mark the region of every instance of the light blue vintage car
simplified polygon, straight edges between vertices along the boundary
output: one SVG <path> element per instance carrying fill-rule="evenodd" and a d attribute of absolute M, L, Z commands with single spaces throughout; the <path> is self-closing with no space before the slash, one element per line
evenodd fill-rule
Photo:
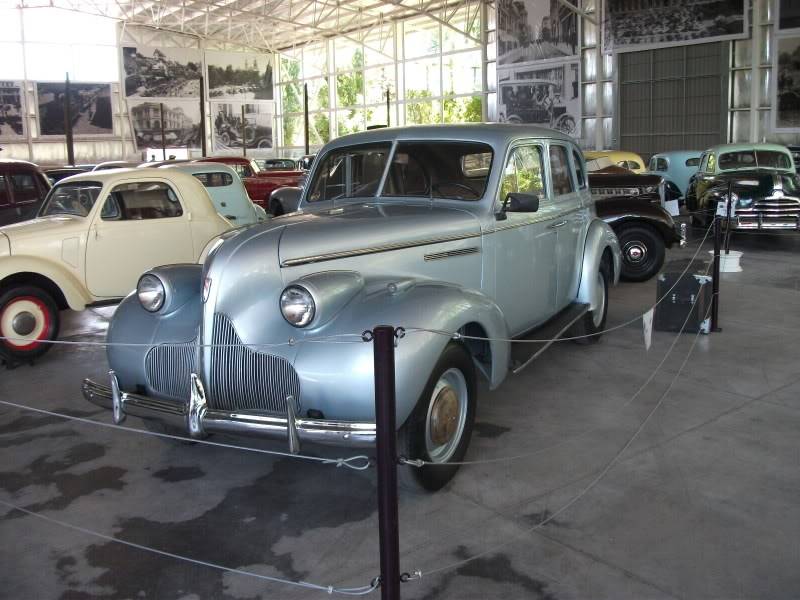
<path fill-rule="evenodd" d="M 673 151 L 655 154 L 651 157 L 648 164 L 647 173 L 663 176 L 665 182 L 674 184 L 680 193 L 680 199 L 685 199 L 691 177 L 699 170 L 701 151 Z"/>
<path fill-rule="evenodd" d="M 232 168 L 222 163 L 178 163 L 164 165 L 158 168 L 179 170 L 191 174 L 201 182 L 207 190 L 218 213 L 224 216 L 235 226 L 244 226 L 267 220 L 267 215 L 265 210 L 251 201 L 240 178 Z"/>
<path fill-rule="evenodd" d="M 597 341 L 606 321 L 609 286 L 617 282 L 621 265 L 620 246 L 611 228 L 596 216 L 581 152 L 571 138 L 548 129 L 522 125 L 484 124 L 380 129 L 342 137 L 326 145 L 314 165 L 297 213 L 226 233 L 208 247 L 201 264 L 164 266 L 147 272 L 117 310 L 109 327 L 108 342 L 139 345 L 109 347 L 110 382 L 84 381 L 85 398 L 112 410 L 117 423 L 128 413 L 171 423 L 194 436 L 222 432 L 284 438 L 292 450 L 305 441 L 359 446 L 375 443 L 373 349 L 360 335 L 381 323 L 405 327 L 409 333 L 397 342 L 396 365 L 398 444 L 403 456 L 444 464 L 401 468 L 408 478 L 429 490 L 441 488 L 454 474 L 466 451 L 475 417 L 477 375 L 484 376 L 492 389 L 500 385 L 510 370 L 510 339 L 544 325 L 556 337 L 569 331 L 588 343 Z M 464 340 L 446 332 L 485 338 Z"/>

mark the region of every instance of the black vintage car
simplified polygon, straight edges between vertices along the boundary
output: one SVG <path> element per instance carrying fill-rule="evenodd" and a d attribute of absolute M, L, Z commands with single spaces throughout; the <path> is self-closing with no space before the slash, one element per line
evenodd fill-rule
<path fill-rule="evenodd" d="M 604 158 L 587 161 L 590 188 L 596 203 L 597 214 L 612 227 L 619 239 L 623 260 L 621 277 L 630 281 L 645 281 L 656 275 L 663 265 L 667 248 L 683 242 L 670 213 L 663 206 L 665 201 L 678 199 L 680 192 L 676 186 L 664 182 L 662 177 L 656 175 L 638 174 L 616 165 Z"/>

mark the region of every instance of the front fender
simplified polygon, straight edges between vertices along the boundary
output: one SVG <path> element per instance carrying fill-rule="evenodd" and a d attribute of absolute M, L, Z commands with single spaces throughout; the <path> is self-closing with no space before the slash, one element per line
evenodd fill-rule
<path fill-rule="evenodd" d="M 616 285 L 619 280 L 622 259 L 618 239 L 610 226 L 597 217 L 590 222 L 585 241 L 580 283 L 578 293 L 578 301 L 589 305 L 592 311 L 595 307 L 593 300 L 596 296 L 594 292 L 596 284 L 596 274 L 599 269 L 604 252 L 608 250 L 611 255 L 612 265 L 612 284 Z"/>
<path fill-rule="evenodd" d="M 66 269 L 52 262 L 34 257 L 13 256 L 3 257 L 0 261 L 0 281 L 9 276 L 21 273 L 34 273 L 45 277 L 52 281 L 62 292 L 70 309 L 77 311 L 85 310 L 86 305 L 93 300 L 85 287 L 75 276 Z"/>
<path fill-rule="evenodd" d="M 508 334 L 504 318 L 496 304 L 481 293 L 445 283 L 421 281 L 385 281 L 368 283 L 364 292 L 350 302 L 330 324 L 309 336 L 323 336 L 360 333 L 383 323 L 408 329 L 405 337 L 397 341 L 395 364 L 398 426 L 406 420 L 413 409 L 450 337 L 444 334 L 417 331 L 413 328 L 422 328 L 456 333 L 470 323 L 479 324 L 485 336 L 497 340 L 490 342 L 491 366 L 489 373 L 490 384 L 493 389 L 501 383 L 507 373 L 511 345 L 506 341 Z M 295 367 L 300 378 L 303 411 L 320 410 L 326 418 L 369 421 L 374 419 L 373 346 L 369 343 L 321 343 L 302 343 L 295 360 Z"/>

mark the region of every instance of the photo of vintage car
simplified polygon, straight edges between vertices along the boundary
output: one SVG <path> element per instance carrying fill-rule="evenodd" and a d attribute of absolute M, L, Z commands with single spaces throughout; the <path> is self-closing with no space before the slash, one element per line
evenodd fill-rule
<path fill-rule="evenodd" d="M 800 230 L 800 180 L 791 153 L 785 146 L 774 144 L 729 144 L 710 148 L 703 153 L 699 169 L 688 191 L 686 205 L 692 216 L 693 223 L 707 227 L 716 211 L 719 202 L 724 202 L 728 195 L 733 199 L 730 224 L 733 229 L 782 230 Z"/>
<path fill-rule="evenodd" d="M 227 233 L 210 245 L 201 264 L 158 267 L 143 273 L 136 290 L 119 305 L 109 329 L 108 342 L 146 343 L 142 346 L 109 347 L 110 381 L 84 381 L 86 399 L 111 409 L 118 423 L 127 413 L 174 424 L 195 437 L 216 431 L 349 445 L 372 444 L 375 438 L 372 350 L 368 344 L 304 344 L 304 339 L 363 331 L 381 322 L 426 329 L 412 334 L 414 343 L 396 348 L 397 415 L 401 453 L 441 464 L 416 469 L 401 467 L 405 478 L 426 489 L 437 490 L 453 477 L 468 446 L 475 415 L 477 375 L 483 375 L 494 389 L 509 373 L 510 339 L 547 323 L 559 334 L 570 330 L 586 343 L 597 342 L 606 320 L 609 287 L 619 279 L 621 259 L 617 238 L 609 226 L 596 216 L 581 152 L 572 139 L 551 130 L 527 126 L 481 124 L 383 129 L 345 136 L 325 145 L 314 165 L 298 213 Z M 426 330 L 464 332 L 495 339 L 488 343 L 466 344 Z M 241 372 L 243 361 L 253 367 Z"/>
<path fill-rule="evenodd" d="M 134 288 L 141 272 L 163 263 L 196 263 L 208 241 L 233 227 L 230 221 L 218 214 L 205 188 L 194 176 L 172 169 L 120 169 L 86 173 L 68 178 L 52 188 L 35 219 L 0 228 L 0 337 L 0 355 L 15 362 L 30 361 L 42 355 L 52 346 L 43 341 L 58 339 L 60 319 L 59 311 L 68 308 L 78 312 L 93 304 L 106 303 L 124 297 Z"/>
<path fill-rule="evenodd" d="M 500 87 L 502 103 L 505 107 L 505 113 L 501 120 L 505 122 L 518 124 L 522 123 L 544 125 L 568 135 L 573 134 L 577 129 L 576 117 L 568 112 L 562 97 L 562 91 L 558 83 L 546 80 L 523 79 L 502 82 Z"/>

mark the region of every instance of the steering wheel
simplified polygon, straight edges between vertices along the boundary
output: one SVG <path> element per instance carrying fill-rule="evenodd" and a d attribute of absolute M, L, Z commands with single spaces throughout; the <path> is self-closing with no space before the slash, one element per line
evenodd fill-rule
<path fill-rule="evenodd" d="M 440 192 L 440 187 L 449 186 L 461 189 L 467 192 L 471 195 L 472 199 L 478 199 L 480 196 L 474 189 L 467 185 L 458 182 L 448 181 L 439 181 L 441 182 L 432 183 L 431 187 L 432 191 Z"/>

